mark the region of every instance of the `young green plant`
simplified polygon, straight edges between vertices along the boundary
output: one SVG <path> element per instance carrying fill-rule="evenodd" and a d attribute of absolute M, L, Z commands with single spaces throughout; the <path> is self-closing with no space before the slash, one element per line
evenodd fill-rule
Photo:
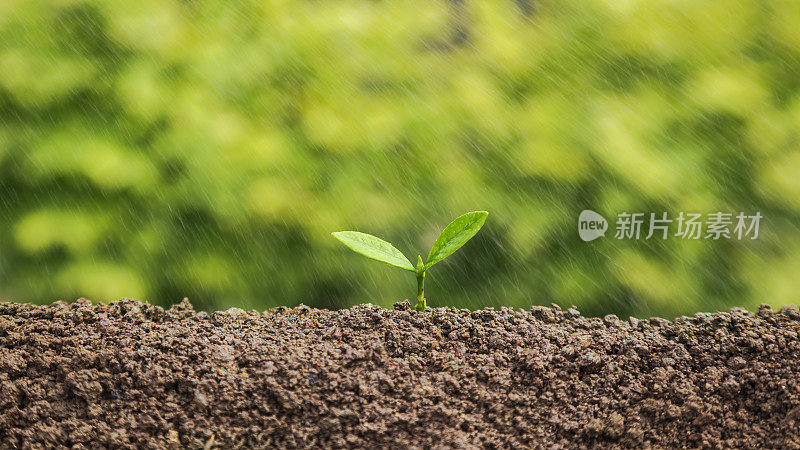
<path fill-rule="evenodd" d="M 426 300 L 424 296 L 424 283 L 426 271 L 434 265 L 453 253 L 461 247 L 475 235 L 483 225 L 488 215 L 487 211 L 473 211 L 465 214 L 455 219 L 443 230 L 434 243 L 425 262 L 419 255 L 416 267 L 397 249 L 390 243 L 371 235 L 355 231 L 343 231 L 331 233 L 332 235 L 350 249 L 369 258 L 415 273 L 418 287 L 416 310 L 422 312 L 426 310 Z"/>

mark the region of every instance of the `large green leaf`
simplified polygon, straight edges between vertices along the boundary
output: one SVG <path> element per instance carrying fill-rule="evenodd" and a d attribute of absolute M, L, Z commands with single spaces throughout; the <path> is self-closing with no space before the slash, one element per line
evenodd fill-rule
<path fill-rule="evenodd" d="M 487 211 L 473 211 L 465 214 L 457 218 L 446 227 L 439 236 L 433 245 L 428 256 L 425 266 L 426 269 L 437 263 L 453 253 L 461 247 L 477 233 L 483 225 L 488 215 Z"/>
<path fill-rule="evenodd" d="M 332 235 L 352 250 L 369 258 L 384 262 L 390 265 L 411 271 L 415 271 L 414 265 L 397 249 L 390 243 L 369 234 L 353 231 L 332 232 Z"/>

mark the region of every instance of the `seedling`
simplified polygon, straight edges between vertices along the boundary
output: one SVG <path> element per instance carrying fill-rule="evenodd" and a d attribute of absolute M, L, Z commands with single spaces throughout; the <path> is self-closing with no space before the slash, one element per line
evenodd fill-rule
<path fill-rule="evenodd" d="M 465 214 L 457 218 L 444 229 L 434 243 L 425 263 L 419 255 L 416 267 L 397 249 L 390 243 L 371 235 L 355 231 L 343 231 L 331 233 L 332 235 L 350 249 L 369 258 L 415 273 L 418 287 L 416 310 L 422 312 L 426 310 L 426 300 L 424 296 L 424 282 L 426 271 L 434 265 L 459 249 L 477 233 L 483 225 L 488 215 L 487 211 L 473 211 Z"/>

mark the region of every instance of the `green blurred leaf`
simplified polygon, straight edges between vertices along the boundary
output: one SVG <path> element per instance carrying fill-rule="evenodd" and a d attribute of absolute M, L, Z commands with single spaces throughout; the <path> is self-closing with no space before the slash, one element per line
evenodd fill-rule
<path fill-rule="evenodd" d="M 397 249 L 391 244 L 381 239 L 371 235 L 354 231 L 333 232 L 332 235 L 352 250 L 369 258 L 383 262 L 393 266 L 408 270 L 413 272 L 415 269 L 411 262 Z"/>

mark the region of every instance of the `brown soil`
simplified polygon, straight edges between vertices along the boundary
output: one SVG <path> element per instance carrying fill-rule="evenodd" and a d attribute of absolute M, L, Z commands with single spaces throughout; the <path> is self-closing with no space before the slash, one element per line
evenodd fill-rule
<path fill-rule="evenodd" d="M 473 311 L 440 308 L 421 315 L 398 303 L 394 312 L 367 304 L 340 311 L 278 308 L 261 314 L 234 309 L 209 315 L 194 311 L 186 300 L 168 310 L 131 300 L 96 306 L 81 300 L 69 305 L 61 302 L 45 307 L 8 303 L 0 304 L 0 448 L 74 448 L 351 447 L 633 447 L 800 448 L 800 311 L 788 306 L 775 313 L 765 305 L 756 314 L 740 309 L 667 321 L 662 319 L 620 321 L 615 316 L 583 319 L 575 309 L 536 307 L 529 311 L 506 309 Z"/>

